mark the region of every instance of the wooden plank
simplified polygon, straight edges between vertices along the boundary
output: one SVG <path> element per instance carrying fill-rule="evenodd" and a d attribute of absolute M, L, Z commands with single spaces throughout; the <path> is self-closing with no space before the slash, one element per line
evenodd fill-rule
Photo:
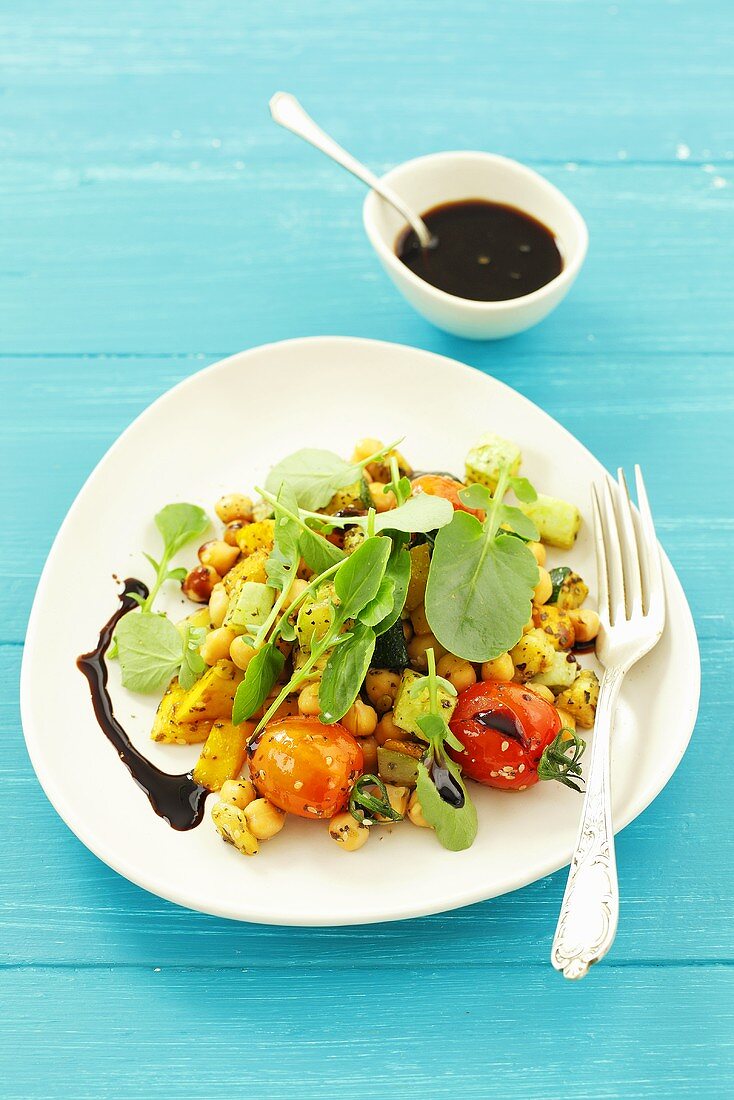
<path fill-rule="evenodd" d="M 46 969 L 2 972 L 0 988 L 13 1008 L 0 1022 L 5 1057 L 4 1094 L 9 1100 L 47 1100 L 51 1080 L 62 1096 L 80 1100 L 117 1100 L 121 1097 L 199 1096 L 240 1090 L 251 1100 L 328 1100 L 345 1097 L 453 1100 L 458 1087 L 469 1098 L 608 1100 L 619 1097 L 708 1099 L 727 1094 L 730 1080 L 732 971 L 724 968 L 603 967 L 571 991 L 550 969 L 523 966 L 520 978 L 514 958 L 499 967 L 487 966 L 484 958 L 459 963 L 452 949 L 441 956 L 416 941 L 413 965 L 377 973 L 357 958 L 349 968 L 328 971 L 292 962 L 263 976 L 245 965 L 236 970 Z M 685 1042 L 681 1042 L 681 1015 L 685 1020 Z"/>

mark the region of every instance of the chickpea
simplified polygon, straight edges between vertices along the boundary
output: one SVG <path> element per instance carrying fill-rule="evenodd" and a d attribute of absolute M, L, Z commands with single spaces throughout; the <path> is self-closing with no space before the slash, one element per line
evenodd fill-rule
<path fill-rule="evenodd" d="M 406 816 L 410 794 L 410 789 L 407 787 L 386 783 L 385 787 L 390 805 L 393 810 L 400 814 L 402 819 Z M 387 823 L 391 821 L 376 814 L 376 819 Z"/>
<path fill-rule="evenodd" d="M 190 600 L 200 603 L 204 603 L 209 601 L 215 585 L 219 584 L 221 579 L 217 572 L 210 565 L 200 565 L 189 572 L 182 584 L 182 591 Z"/>
<path fill-rule="evenodd" d="M 375 738 L 378 745 L 383 746 L 388 740 L 406 741 L 411 739 L 411 735 L 396 724 L 393 717 L 393 712 L 389 711 L 383 715 L 375 730 Z"/>
<path fill-rule="evenodd" d="M 410 797 L 408 804 L 407 816 L 411 823 L 422 828 L 433 828 L 424 817 L 421 805 L 415 791 L 414 790 Z"/>
<path fill-rule="evenodd" d="M 373 707 L 366 704 L 358 698 L 341 720 L 341 724 L 355 737 L 366 737 L 375 733 L 377 722 L 377 714 Z"/>
<path fill-rule="evenodd" d="M 219 793 L 221 800 L 238 808 L 244 809 L 257 798 L 257 794 L 251 781 L 246 779 L 234 779 L 230 780 L 226 780 Z"/>
<path fill-rule="evenodd" d="M 494 680 L 504 682 L 508 682 L 512 681 L 514 674 L 514 665 L 509 653 L 505 653 L 492 660 L 482 664 L 481 673 L 482 680 Z"/>
<path fill-rule="evenodd" d="M 401 681 L 400 675 L 396 672 L 384 669 L 370 669 L 366 675 L 365 684 L 365 690 L 369 700 L 380 716 L 392 709 Z"/>
<path fill-rule="evenodd" d="M 404 636 L 406 643 L 410 642 L 414 635 L 414 631 L 410 619 L 402 620 L 402 627 Z"/>
<path fill-rule="evenodd" d="M 474 667 L 470 662 L 446 652 L 437 663 L 437 669 L 438 675 L 443 677 L 451 683 L 459 693 L 477 682 L 477 677 Z"/>
<path fill-rule="evenodd" d="M 319 683 L 311 683 L 303 687 L 298 698 L 298 709 L 301 714 L 307 716 L 316 716 L 320 713 L 319 690 Z"/>
<path fill-rule="evenodd" d="M 229 657 L 238 668 L 244 671 L 248 668 L 250 662 L 255 655 L 256 651 L 254 647 L 246 642 L 243 636 L 237 636 L 231 641 L 229 652 Z"/>
<path fill-rule="evenodd" d="M 392 490 L 388 490 L 382 483 L 374 482 L 369 484 L 369 491 L 373 506 L 378 513 L 383 513 L 393 509 L 397 506 L 397 500 Z"/>
<path fill-rule="evenodd" d="M 245 520 L 235 520 L 226 525 L 223 534 L 223 541 L 229 546 L 239 548 L 237 537 L 238 532 L 248 525 Z"/>
<path fill-rule="evenodd" d="M 237 520 L 249 522 L 253 519 L 253 502 L 249 497 L 236 493 L 223 495 L 215 504 L 215 511 L 218 517 L 223 523 L 228 524 Z"/>
<path fill-rule="evenodd" d="M 229 598 L 222 583 L 218 583 L 213 587 L 209 602 L 209 616 L 212 626 L 216 628 L 222 626 L 228 608 Z"/>
<path fill-rule="evenodd" d="M 201 564 L 212 566 L 220 576 L 224 576 L 232 567 L 239 557 L 239 548 L 228 545 L 224 540 L 215 539 L 202 544 L 197 552 Z"/>
<path fill-rule="evenodd" d="M 528 547 L 535 557 L 537 563 L 540 567 L 544 567 L 546 563 L 546 559 L 547 555 L 545 546 L 539 542 L 528 542 Z"/>
<path fill-rule="evenodd" d="M 251 833 L 259 840 L 268 840 L 281 831 L 284 825 L 286 814 L 265 798 L 257 798 L 246 806 L 244 811 L 246 820 Z"/>
<path fill-rule="evenodd" d="M 447 651 L 443 648 L 432 633 L 420 635 L 416 634 L 407 645 L 407 649 L 412 669 L 421 672 L 427 672 L 427 661 L 426 652 L 429 648 L 433 648 L 436 659 L 439 660 Z"/>
<path fill-rule="evenodd" d="M 567 711 L 561 708 L 557 708 L 557 712 L 561 721 L 561 727 L 570 729 L 575 732 L 576 730 L 576 719 Z"/>
<path fill-rule="evenodd" d="M 363 752 L 364 766 L 365 773 L 376 773 L 378 761 L 377 752 L 377 742 L 375 736 L 372 735 L 361 739 L 360 744 Z"/>
<path fill-rule="evenodd" d="M 529 682 L 524 685 L 531 690 L 535 694 L 550 704 L 554 704 L 555 698 L 550 688 L 545 685 Z"/>
<path fill-rule="evenodd" d="M 589 609 L 577 609 L 568 611 L 568 613 L 573 623 L 575 641 L 581 643 L 589 642 L 597 637 L 600 627 L 600 619 L 597 613 Z"/>
<path fill-rule="evenodd" d="M 549 600 L 553 589 L 552 581 L 549 573 L 544 567 L 539 567 L 539 581 L 534 590 L 533 601 L 534 605 L 543 605 Z"/>
<path fill-rule="evenodd" d="M 308 586 L 307 580 L 294 576 L 287 590 L 284 607 L 288 606 L 301 596 Z"/>
<path fill-rule="evenodd" d="M 199 649 L 202 659 L 210 666 L 214 665 L 218 660 L 227 659 L 230 654 L 230 647 L 235 638 L 234 632 L 226 627 L 220 627 L 208 633 Z"/>
<path fill-rule="evenodd" d="M 411 612 L 410 618 L 415 635 L 427 634 L 431 633 L 431 628 L 426 616 L 424 604 L 422 604 Z"/>
<path fill-rule="evenodd" d="M 372 438 L 365 438 L 360 440 L 356 443 L 352 457 L 352 462 L 361 462 L 372 455 L 384 449 L 384 445 L 380 440 Z"/>
<path fill-rule="evenodd" d="M 329 823 L 329 836 L 346 851 L 355 851 L 364 846 L 369 838 L 369 827 L 362 822 L 357 822 L 350 812 L 344 812 L 334 816 Z"/>
<path fill-rule="evenodd" d="M 293 648 L 293 643 L 287 641 L 279 636 L 275 644 L 277 649 L 281 652 L 286 659 L 290 656 Z"/>

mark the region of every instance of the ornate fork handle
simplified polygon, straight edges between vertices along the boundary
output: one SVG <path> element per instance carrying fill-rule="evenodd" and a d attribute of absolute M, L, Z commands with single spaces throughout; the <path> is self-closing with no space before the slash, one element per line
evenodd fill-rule
<path fill-rule="evenodd" d="M 610 785 L 610 745 L 614 708 L 626 669 L 617 667 L 607 669 L 602 680 L 596 716 L 591 758 L 579 831 L 551 952 L 552 965 L 570 979 L 582 978 L 591 966 L 605 955 L 614 938 L 618 921 L 619 901 L 611 810 Z"/>

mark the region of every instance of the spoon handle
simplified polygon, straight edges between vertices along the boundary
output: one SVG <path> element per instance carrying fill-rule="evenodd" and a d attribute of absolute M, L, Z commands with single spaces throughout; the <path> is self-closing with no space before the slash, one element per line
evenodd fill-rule
<path fill-rule="evenodd" d="M 432 239 L 432 235 L 420 217 L 414 213 L 392 189 L 388 187 L 364 165 L 358 161 L 319 127 L 303 108 L 295 97 L 289 93 L 277 92 L 271 99 L 269 104 L 272 117 L 274 121 L 311 144 L 362 181 L 394 207 L 409 224 L 419 239 L 422 247 L 428 247 Z"/>

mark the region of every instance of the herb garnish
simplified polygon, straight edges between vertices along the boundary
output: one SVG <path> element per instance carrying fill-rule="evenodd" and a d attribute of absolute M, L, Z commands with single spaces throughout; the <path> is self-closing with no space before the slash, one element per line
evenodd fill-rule
<path fill-rule="evenodd" d="M 350 797 L 348 807 L 351 814 L 358 822 L 369 826 L 374 824 L 381 818 L 393 821 L 402 821 L 402 815 L 391 806 L 385 784 L 378 776 L 371 774 L 363 774 L 354 783 Z M 378 787 L 379 797 L 375 795 L 367 788 Z"/>
<path fill-rule="evenodd" d="M 552 743 L 544 749 L 538 764 L 537 772 L 539 780 L 549 781 L 556 780 L 582 794 L 583 788 L 579 784 L 584 783 L 580 761 L 587 743 L 576 732 L 568 727 L 563 727 Z"/>
<path fill-rule="evenodd" d="M 534 557 L 522 539 L 537 539 L 538 533 L 533 523 L 517 508 L 503 503 L 503 497 L 514 481 L 521 493 L 527 495 L 526 479 L 512 479 L 505 468 L 500 474 L 494 496 L 483 486 L 473 485 L 458 494 L 468 507 L 485 509 L 487 518 L 482 522 L 468 512 L 456 511 L 450 523 L 439 531 L 436 537 L 426 593 L 425 608 L 429 624 L 438 641 L 451 653 L 476 663 L 492 660 L 516 644 L 530 615 L 533 591 L 538 582 L 538 567 Z M 513 537 L 503 526 L 522 537 Z"/>
<path fill-rule="evenodd" d="M 304 509 L 317 511 L 326 506 L 337 491 L 358 481 L 367 466 L 391 453 L 402 440 L 397 441 L 358 462 L 347 462 L 336 454 L 327 450 L 306 448 L 291 454 L 271 469 L 265 484 L 267 494 L 262 495 L 272 503 L 271 496 L 278 494 L 283 484 L 287 484 L 293 493 L 299 506 Z"/>
<path fill-rule="evenodd" d="M 209 525 L 209 520 L 204 510 L 194 504 L 176 503 L 165 506 L 155 517 L 155 523 L 163 539 L 163 552 L 159 561 L 147 554 L 143 554 L 157 573 L 147 598 L 138 600 L 141 612 L 126 614 L 117 625 L 114 641 L 121 668 L 123 686 L 137 692 L 150 693 L 157 691 L 177 674 L 183 687 L 188 688 L 198 679 L 206 666 L 198 651 L 206 633 L 206 629 L 193 627 L 187 622 L 180 629 L 165 616 L 152 611 L 154 601 L 163 583 L 168 580 L 182 581 L 186 575 L 186 569 L 169 569 L 170 561 L 180 549 L 203 534 Z"/>
<path fill-rule="evenodd" d="M 428 823 L 433 827 L 440 842 L 447 850 L 458 851 L 470 847 L 477 834 L 477 814 L 463 781 L 459 767 L 448 754 L 447 747 L 463 752 L 463 747 L 448 727 L 439 704 L 437 691 L 439 683 L 456 695 L 454 687 L 436 675 L 434 650 L 429 648 L 426 654 L 428 662 L 429 713 L 417 719 L 417 723 L 428 744 L 424 757 L 418 764 L 416 791 L 423 815 Z M 417 681 L 414 687 L 423 690 L 425 681 Z"/>

